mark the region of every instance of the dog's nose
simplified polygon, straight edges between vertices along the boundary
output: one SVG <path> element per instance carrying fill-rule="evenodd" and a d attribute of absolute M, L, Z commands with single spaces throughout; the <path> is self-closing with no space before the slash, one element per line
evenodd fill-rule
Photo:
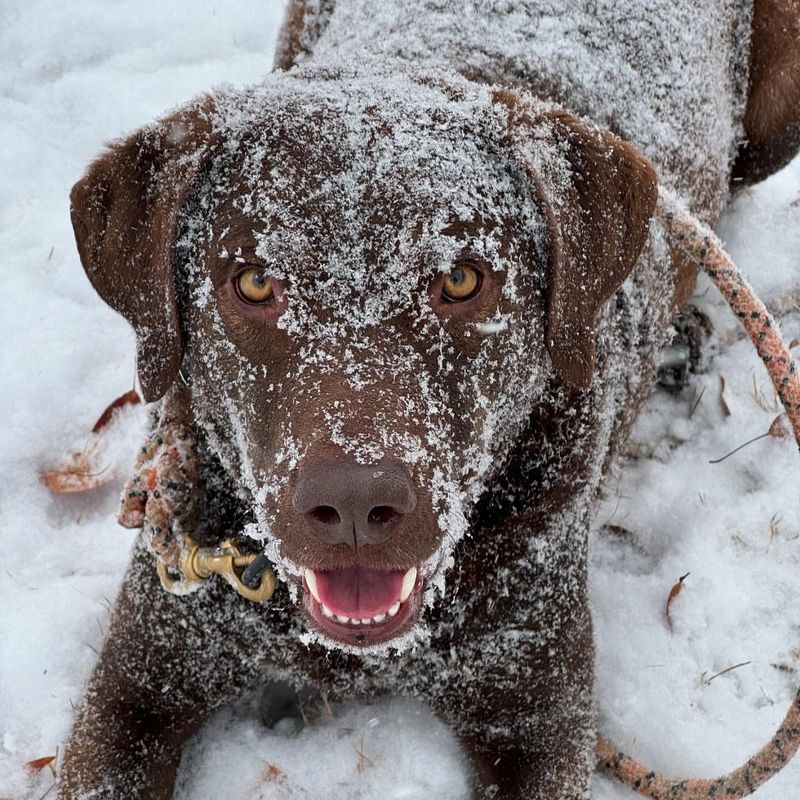
<path fill-rule="evenodd" d="M 347 544 L 356 549 L 367 544 L 380 544 L 394 535 L 404 517 L 413 510 L 416 504 L 416 496 L 408 478 L 400 467 L 391 465 L 366 466 L 349 463 L 319 464 L 309 467 L 300 478 L 293 500 L 294 508 L 303 514 L 310 529 L 316 537 L 327 544 Z"/>

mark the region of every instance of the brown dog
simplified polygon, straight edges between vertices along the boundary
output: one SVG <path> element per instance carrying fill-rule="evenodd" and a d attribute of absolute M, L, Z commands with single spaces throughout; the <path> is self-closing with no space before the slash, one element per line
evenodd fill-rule
<path fill-rule="evenodd" d="M 785 66 L 800 64 L 796 2 L 758 2 L 751 45 L 751 10 L 746 2 L 612 4 L 601 14 L 592 1 L 487 3 L 324 1 L 291 3 L 274 73 L 252 90 L 211 94 L 107 150 L 72 191 L 73 219 L 82 263 L 98 293 L 136 328 L 139 378 L 146 400 L 166 399 L 160 425 L 178 422 L 196 437 L 202 505 L 178 510 L 175 530 L 146 530 L 125 580 L 106 645 L 69 741 L 60 797 L 169 798 L 183 741 L 218 706 L 274 676 L 336 694 L 392 691 L 420 695 L 453 725 L 477 760 L 479 792 L 519 798 L 586 798 L 593 761 L 592 640 L 586 589 L 588 515 L 602 470 L 648 393 L 673 311 L 694 283 L 694 270 L 671 261 L 662 229 L 652 222 L 658 172 L 707 221 L 714 222 L 727 197 L 730 179 L 758 180 L 788 161 L 800 142 L 800 86 Z M 193 538 L 209 545 L 244 529 L 284 578 L 271 603 L 253 604 L 216 579 L 184 597 L 164 592 L 144 540 L 179 541 L 190 525 Z M 159 494 L 153 486 L 133 493 L 143 508 Z"/>

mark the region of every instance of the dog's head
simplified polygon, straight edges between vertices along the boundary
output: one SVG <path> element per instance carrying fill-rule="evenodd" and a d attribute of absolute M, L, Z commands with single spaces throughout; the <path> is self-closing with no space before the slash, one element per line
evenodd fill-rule
<path fill-rule="evenodd" d="M 521 95 L 439 73 L 410 73 L 372 65 L 367 69 L 310 67 L 272 76 L 258 88 L 209 96 L 119 143 L 98 159 L 72 192 L 73 220 L 81 259 L 95 289 L 136 329 L 139 378 L 146 399 L 157 400 L 168 390 L 183 363 L 191 379 L 195 414 L 226 468 L 246 489 L 271 555 L 301 593 L 312 626 L 330 642 L 353 648 L 398 641 L 418 620 L 424 589 L 442 575 L 481 495 L 493 483 L 537 408 L 555 415 L 577 396 L 592 393 L 597 315 L 634 266 L 645 239 L 656 191 L 655 171 L 633 147 L 570 116 Z M 559 448 L 540 431 L 541 460 Z"/>

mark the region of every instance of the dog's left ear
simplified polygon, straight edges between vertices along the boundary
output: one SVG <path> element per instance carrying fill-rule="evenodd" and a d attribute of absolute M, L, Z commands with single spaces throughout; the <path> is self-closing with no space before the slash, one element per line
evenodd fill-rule
<path fill-rule="evenodd" d="M 494 100 L 507 106 L 511 144 L 521 156 L 544 214 L 548 232 L 548 279 L 546 344 L 555 372 L 565 383 L 582 390 L 590 387 L 595 364 L 595 323 L 599 313 L 633 269 L 643 247 L 657 200 L 657 174 L 651 163 L 634 146 L 563 111 L 542 108 L 526 102 L 517 94 L 503 89 L 495 93 Z"/>
<path fill-rule="evenodd" d="M 211 144 L 213 101 L 204 97 L 150 127 L 136 132 L 112 146 L 93 163 L 71 192 L 71 218 L 81 262 L 91 283 L 103 300 L 125 317 L 135 330 L 137 342 L 137 369 L 142 392 L 147 402 L 162 398 L 177 375 L 184 351 L 178 315 L 173 261 L 179 214 Z"/>

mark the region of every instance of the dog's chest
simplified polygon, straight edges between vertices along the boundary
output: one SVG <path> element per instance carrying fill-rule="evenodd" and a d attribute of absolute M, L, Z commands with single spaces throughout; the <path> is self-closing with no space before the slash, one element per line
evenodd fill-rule
<path fill-rule="evenodd" d="M 740 125 L 744 110 L 752 0 L 714 0 L 697 4 L 694 0 L 653 0 L 649 2 L 605 0 L 388 0 L 377 5 L 369 0 L 336 0 L 333 11 L 307 16 L 306 41 L 315 61 L 361 51 L 423 63 L 436 63 L 456 69 L 474 79 L 527 86 L 537 94 L 589 118 L 639 145 L 661 170 L 662 177 L 706 216 L 715 216 L 725 198 L 729 166 L 741 134 Z"/>

